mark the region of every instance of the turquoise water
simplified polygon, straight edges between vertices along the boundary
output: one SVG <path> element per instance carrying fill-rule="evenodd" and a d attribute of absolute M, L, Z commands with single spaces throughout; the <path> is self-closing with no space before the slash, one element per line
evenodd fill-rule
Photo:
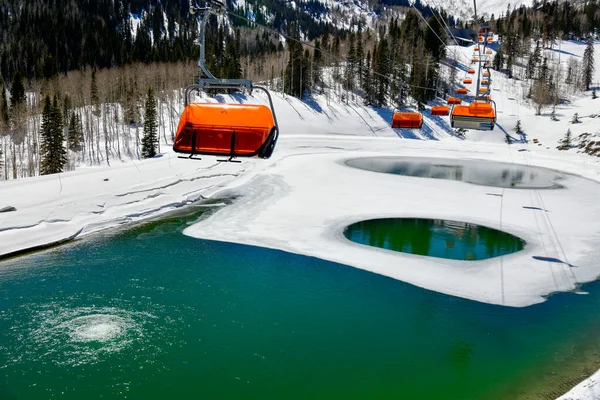
<path fill-rule="evenodd" d="M 491 399 L 544 398 L 549 393 L 565 391 L 585 374 L 600 366 L 600 293 L 597 282 L 586 286 L 591 295 L 558 294 L 545 303 L 525 308 L 504 308 L 443 295 L 360 270 L 312 258 L 254 247 L 193 239 L 180 234 L 188 219 L 174 219 L 0 263 L 0 399 L 94 399 L 98 398 L 173 399 Z"/>
<path fill-rule="evenodd" d="M 352 167 L 370 171 L 414 177 L 452 180 L 465 182 L 480 185 L 504 188 L 531 189 L 552 189 L 562 187 L 556 182 L 563 179 L 563 175 L 547 168 L 478 160 L 462 160 L 415 157 L 364 157 L 346 160 L 346 165 Z"/>
<path fill-rule="evenodd" d="M 434 257 L 459 260 L 481 260 L 513 253 L 523 249 L 526 241 L 507 233 L 483 226 L 456 221 L 433 219 L 407 218 L 384 218 L 361 221 L 350 225 L 344 230 L 344 234 L 349 240 L 359 243 L 395 251 Z"/>

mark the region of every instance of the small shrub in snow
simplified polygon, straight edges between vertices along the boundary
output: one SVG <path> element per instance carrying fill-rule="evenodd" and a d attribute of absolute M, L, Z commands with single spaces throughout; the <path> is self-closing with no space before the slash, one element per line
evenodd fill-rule
<path fill-rule="evenodd" d="M 574 124 L 579 123 L 581 122 L 579 118 L 578 113 L 575 113 L 573 116 L 573 118 L 571 122 Z"/>
<path fill-rule="evenodd" d="M 597 97 L 596 91 L 594 89 L 592 92 L 592 99 L 596 99 Z"/>
<path fill-rule="evenodd" d="M 559 146 L 557 146 L 557 149 L 560 150 L 568 150 L 571 146 L 571 131 L 572 130 L 568 129 L 563 140 L 559 141 Z"/>
<path fill-rule="evenodd" d="M 519 135 L 522 135 L 524 133 L 522 129 L 521 122 L 522 121 L 518 120 L 515 129 L 515 133 Z"/>

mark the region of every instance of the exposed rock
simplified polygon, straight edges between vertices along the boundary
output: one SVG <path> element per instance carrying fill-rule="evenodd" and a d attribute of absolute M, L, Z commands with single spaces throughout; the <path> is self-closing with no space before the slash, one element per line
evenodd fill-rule
<path fill-rule="evenodd" d="M 5 206 L 7 207 L 0 208 L 0 213 L 7 212 L 17 211 L 16 210 L 16 208 L 12 206 Z"/>

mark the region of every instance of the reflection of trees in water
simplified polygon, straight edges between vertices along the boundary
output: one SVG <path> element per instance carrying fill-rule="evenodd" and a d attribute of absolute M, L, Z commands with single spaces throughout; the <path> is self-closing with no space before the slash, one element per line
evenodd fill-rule
<path fill-rule="evenodd" d="M 344 232 L 345 236 L 353 241 L 391 250 L 421 255 L 430 255 L 436 243 L 455 255 L 448 255 L 449 258 L 472 260 L 479 258 L 488 258 L 517 251 L 523 248 L 524 242 L 520 239 L 507 233 L 493 229 L 472 224 L 456 221 L 425 219 L 379 219 L 360 222 L 349 226 Z M 486 257 L 480 257 L 483 252 Z"/>

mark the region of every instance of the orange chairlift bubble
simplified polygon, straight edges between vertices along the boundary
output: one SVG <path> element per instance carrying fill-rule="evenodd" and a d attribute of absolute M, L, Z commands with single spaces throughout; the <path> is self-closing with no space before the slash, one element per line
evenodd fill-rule
<path fill-rule="evenodd" d="M 474 52 L 479 52 L 480 48 L 479 47 L 475 47 L 474 50 Z"/>
<path fill-rule="evenodd" d="M 458 94 L 462 94 L 463 95 L 468 93 L 468 90 L 465 88 L 458 88 L 457 91 Z"/>
<path fill-rule="evenodd" d="M 490 75 L 491 74 L 487 71 L 484 71 L 482 75 L 484 77 L 489 77 Z"/>
<path fill-rule="evenodd" d="M 489 86 L 489 80 L 487 79 L 482 79 L 481 81 L 481 85 L 487 86 L 488 84 Z"/>
<path fill-rule="evenodd" d="M 480 87 L 479 89 L 479 93 L 481 94 L 485 94 L 488 93 L 488 88 L 486 87 Z"/>
<path fill-rule="evenodd" d="M 186 106 L 181 116 L 173 147 L 176 152 L 191 154 L 223 155 L 231 157 L 240 157 L 257 156 L 263 158 L 270 158 L 277 136 L 277 125 L 269 107 L 262 105 L 240 104 L 204 103 L 191 103 Z"/>
<path fill-rule="evenodd" d="M 490 55 L 492 54 L 492 50 L 491 49 L 487 49 L 485 52 L 485 54 Z"/>
<path fill-rule="evenodd" d="M 472 58 L 472 63 L 474 63 L 479 62 L 479 58 L 475 57 Z"/>
<path fill-rule="evenodd" d="M 420 129 L 423 122 L 423 118 L 421 114 L 417 112 L 394 112 L 392 119 L 392 128 L 409 129 Z"/>
<path fill-rule="evenodd" d="M 466 78 L 468 79 L 464 79 L 463 81 L 463 84 L 472 84 L 472 79 Z"/>
<path fill-rule="evenodd" d="M 476 101 L 467 106 L 458 105 L 453 108 L 451 116 L 451 126 L 455 128 L 483 130 L 489 131 L 494 129 L 496 118 L 495 103 L 492 101 Z"/>
<path fill-rule="evenodd" d="M 461 102 L 462 102 L 460 98 L 453 97 L 449 97 L 447 101 L 448 104 L 450 105 L 461 104 Z"/>
<path fill-rule="evenodd" d="M 483 36 L 479 36 L 478 39 L 479 43 L 483 43 L 484 42 L 484 38 Z"/>
<path fill-rule="evenodd" d="M 475 69 L 468 69 L 467 73 L 470 74 L 475 74 Z"/>
<path fill-rule="evenodd" d="M 487 39 L 487 43 L 493 43 L 493 38 L 492 37 L 488 37 Z"/>
<path fill-rule="evenodd" d="M 445 116 L 449 115 L 449 108 L 446 106 L 432 106 L 431 111 L 431 115 L 434 116 Z"/>
<path fill-rule="evenodd" d="M 210 15 L 222 13 L 223 4 L 215 0 L 207 0 L 205 8 L 196 13 L 200 28 L 200 56 L 198 64 L 206 78 L 199 79 L 198 83 L 187 87 L 185 91 L 185 107 L 180 118 L 173 146 L 174 152 L 189 154 L 188 158 L 203 154 L 228 156 L 228 159 L 218 161 L 232 161 L 236 157 L 252 157 L 269 158 L 272 154 L 279 134 L 279 130 L 271 96 L 268 90 L 262 87 L 253 85 L 252 81 L 244 79 L 218 79 L 211 74 L 205 64 L 205 38 L 206 24 Z M 199 92 L 211 89 L 219 90 L 228 89 L 260 90 L 266 92 L 270 106 L 250 104 L 190 103 L 190 96 L 193 91 Z"/>

